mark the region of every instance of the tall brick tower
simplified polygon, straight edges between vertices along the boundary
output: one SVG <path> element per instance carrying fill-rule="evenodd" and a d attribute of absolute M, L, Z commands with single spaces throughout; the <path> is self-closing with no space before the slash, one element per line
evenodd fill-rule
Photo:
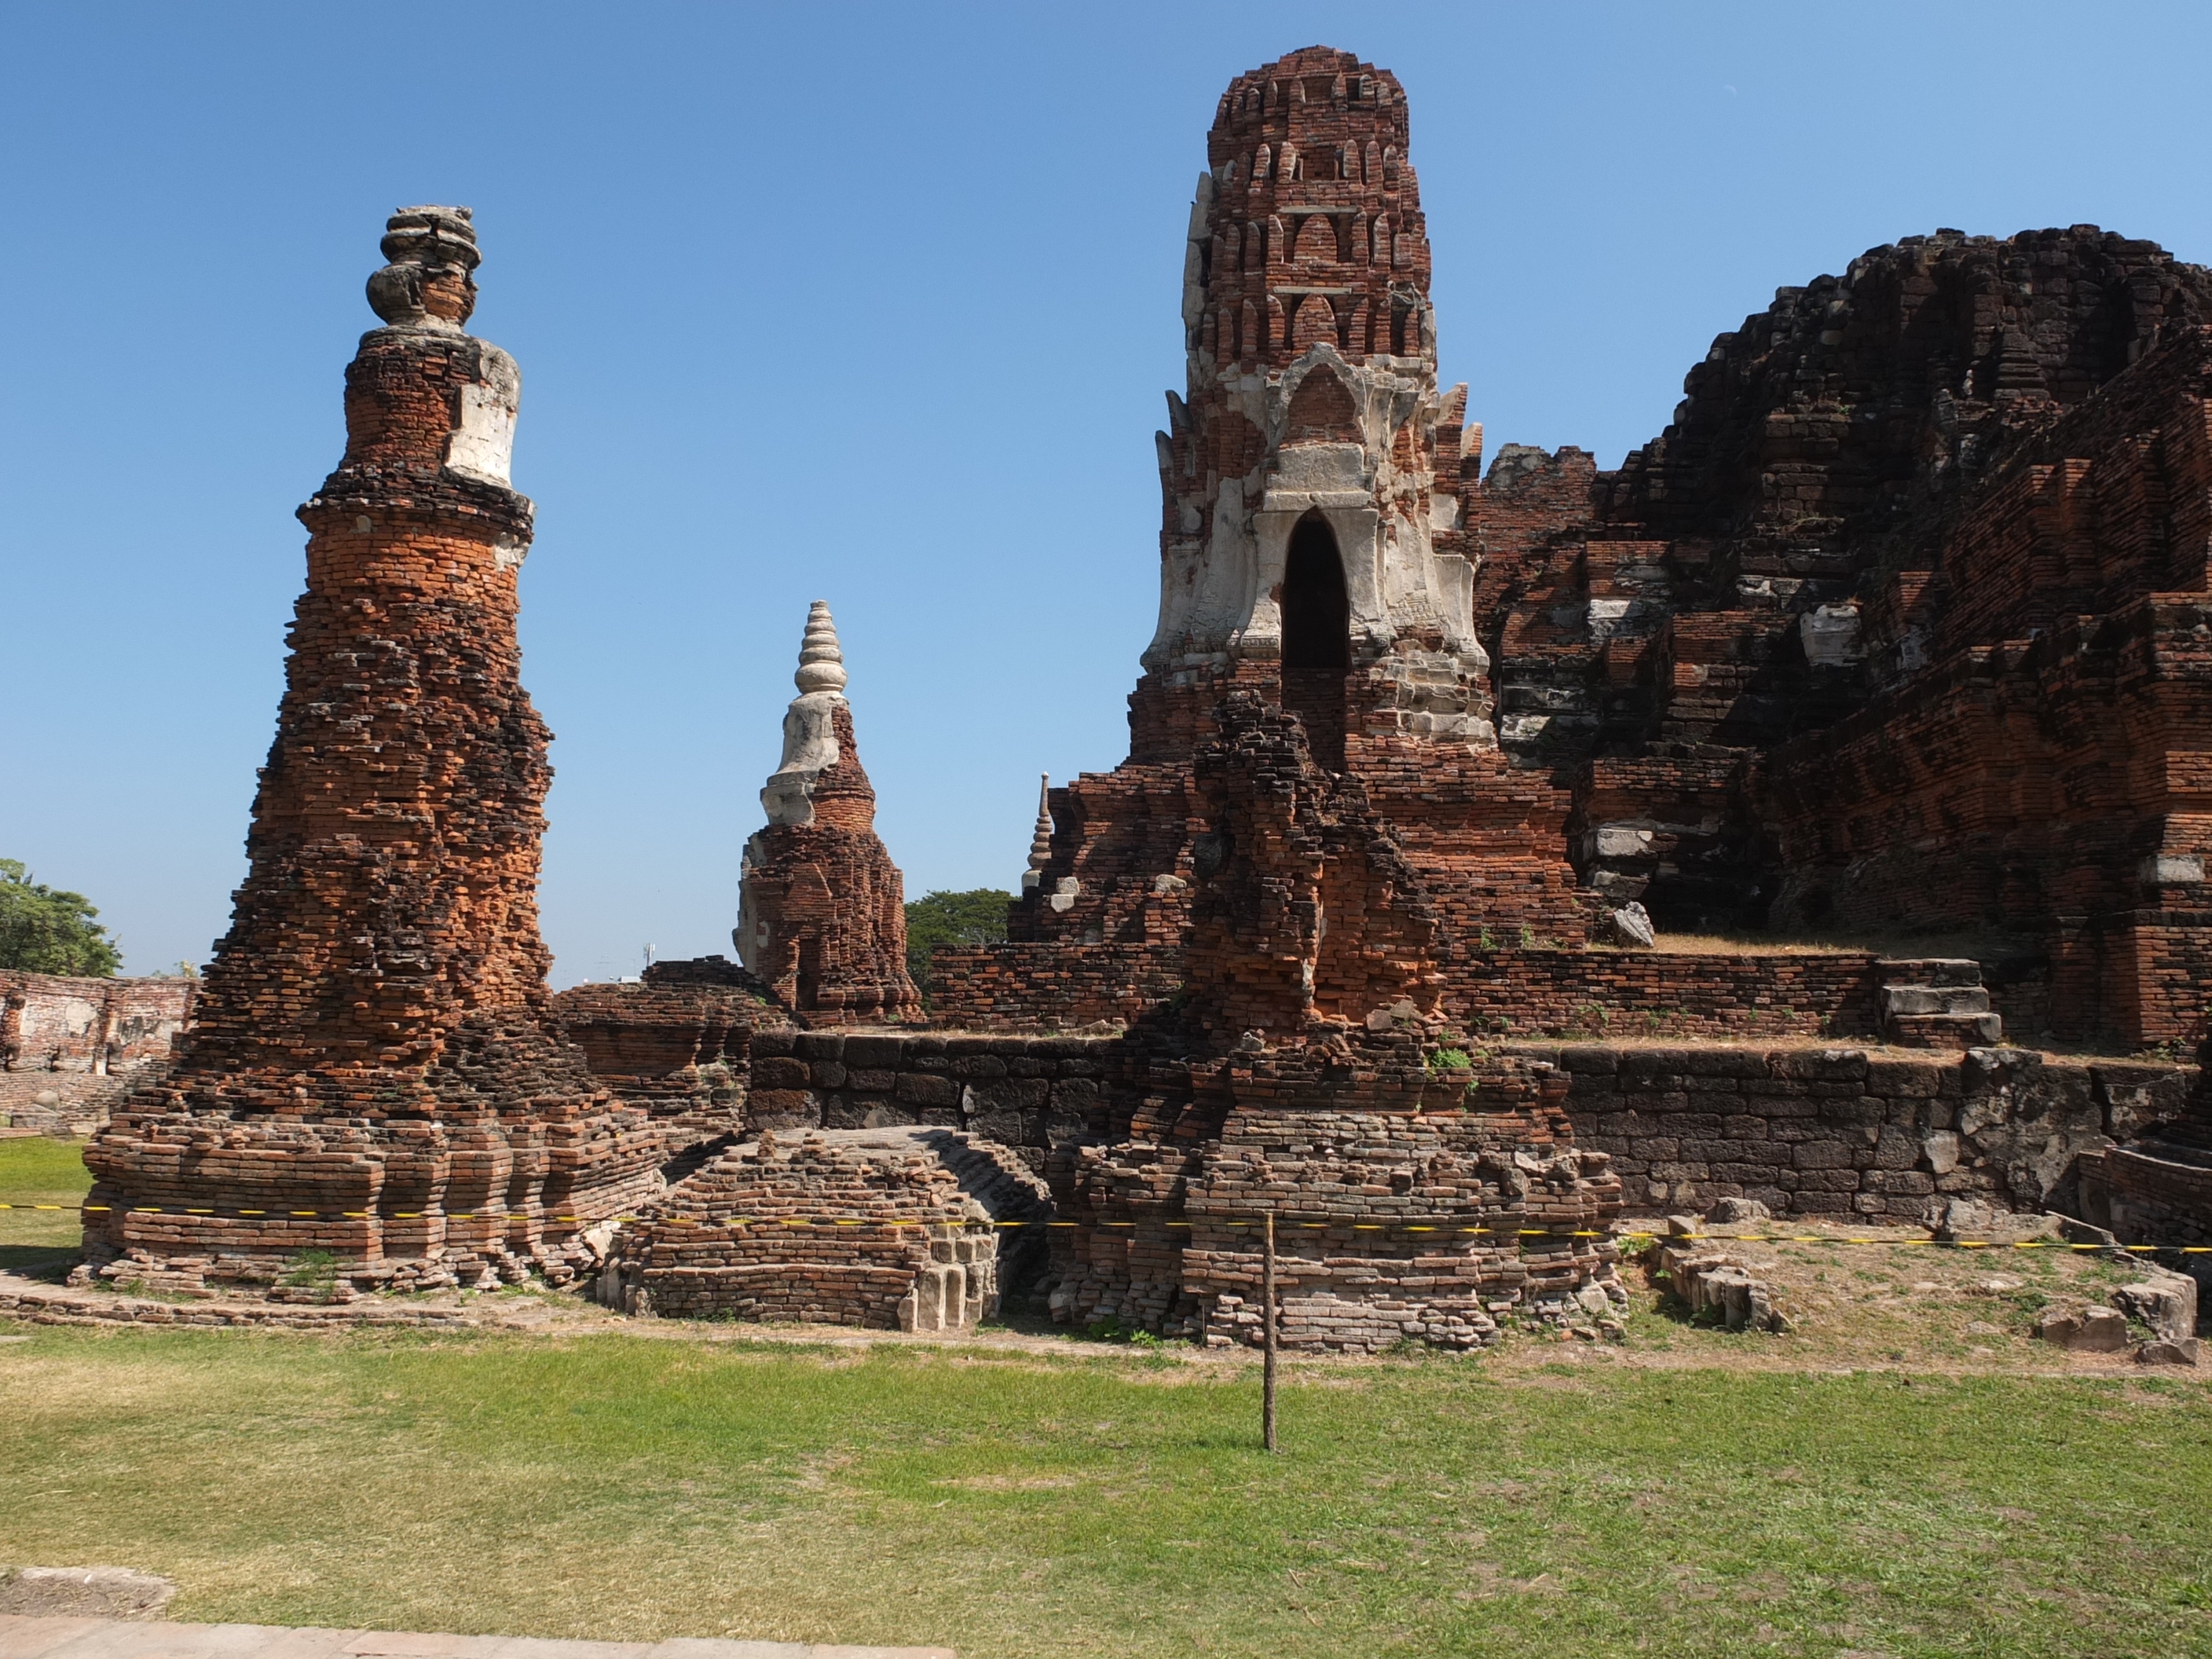
<path fill-rule="evenodd" d="M 1193 708 L 1224 677 L 1278 695 L 1304 722 L 1317 757 L 1341 772 L 1352 738 L 1398 733 L 1486 747 L 1494 744 L 1483 678 L 1488 665 L 1472 623 L 1473 566 L 1460 538 L 1456 493 L 1466 388 L 1438 396 L 1428 245 L 1412 161 L 1406 98 L 1393 75 L 1318 46 L 1237 78 L 1219 101 L 1192 212 L 1182 287 L 1188 398 L 1170 397 L 1171 432 L 1158 434 L 1164 507 L 1160 617 L 1135 702 L 1133 756 L 1150 759 L 1188 751 Z M 1436 486 L 1438 441 L 1447 453 L 1445 487 Z"/>
<path fill-rule="evenodd" d="M 611 1104 L 547 1012 L 547 951 L 536 913 L 549 734 L 519 681 L 517 575 L 532 535 L 532 504 L 508 483 L 520 371 L 507 353 L 466 333 L 479 256 L 469 209 L 419 206 L 392 216 L 368 298 L 385 325 L 365 334 L 347 374 L 344 458 L 298 515 L 311 532 L 277 727 L 247 835 L 251 866 L 172 1077 L 134 1097 L 86 1153 L 97 1181 L 86 1226 L 88 1260 L 110 1274 L 185 1281 L 268 1279 L 302 1248 L 330 1250 L 349 1282 L 422 1285 L 574 1272 L 586 1228 L 658 1188 L 657 1139 L 639 1113 Z"/>
<path fill-rule="evenodd" d="M 906 969 L 902 879 L 874 830 L 875 795 L 858 754 L 842 655 L 828 605 L 817 599 L 811 607 L 794 679 L 799 693 L 785 713 L 781 762 L 760 793 L 769 823 L 749 839 L 744 853 L 740 920 L 732 937 L 745 967 L 769 985 L 784 1006 L 813 1025 L 892 1022 L 921 1017 L 920 995 Z"/>
<path fill-rule="evenodd" d="M 1066 976 L 1051 958 L 1098 946 L 1083 984 L 1119 988 L 1062 1017 L 1133 1012 L 1179 973 L 1197 889 L 1211 874 L 1215 809 L 1194 786 L 1194 760 L 1219 736 L 1225 699 L 1245 695 L 1294 718 L 1311 760 L 1392 842 L 1435 907 L 1435 954 L 1459 958 L 1487 933 L 1580 941 L 1589 911 L 1562 848 L 1570 797 L 1542 774 L 1515 769 L 1497 744 L 1486 656 L 1473 616 L 1479 550 L 1466 526 L 1480 484 L 1480 429 L 1465 422 L 1466 387 L 1439 391 L 1427 243 L 1404 93 L 1395 76 L 1346 53 L 1311 46 L 1234 79 L 1218 104 L 1183 248 L 1182 322 L 1188 394 L 1169 394 L 1170 430 L 1155 435 L 1163 494 L 1158 623 L 1130 702 L 1131 754 L 1122 767 L 1051 792 L 1052 852 L 1011 916 L 1006 973 Z M 1364 991 L 1338 997 L 1339 1011 L 1357 1016 Z"/>

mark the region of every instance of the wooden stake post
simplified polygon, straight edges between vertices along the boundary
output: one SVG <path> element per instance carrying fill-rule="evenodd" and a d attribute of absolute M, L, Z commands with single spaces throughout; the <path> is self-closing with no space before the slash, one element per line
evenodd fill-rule
<path fill-rule="evenodd" d="M 1269 1453 L 1277 1452 L 1276 1410 L 1277 1339 L 1275 1231 L 1272 1211 L 1265 1216 L 1262 1294 L 1263 1380 L 1263 1448 Z"/>

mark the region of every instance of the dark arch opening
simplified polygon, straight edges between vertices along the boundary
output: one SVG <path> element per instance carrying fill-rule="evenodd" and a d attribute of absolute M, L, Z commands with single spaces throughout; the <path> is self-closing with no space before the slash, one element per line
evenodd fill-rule
<path fill-rule="evenodd" d="M 1310 514 L 1296 526 L 1289 545 L 1282 595 L 1283 634 L 1282 707 L 1301 719 L 1316 762 L 1332 771 L 1342 772 L 1346 764 L 1346 682 L 1350 666 L 1348 600 L 1340 554 L 1334 534 L 1325 520 Z"/>

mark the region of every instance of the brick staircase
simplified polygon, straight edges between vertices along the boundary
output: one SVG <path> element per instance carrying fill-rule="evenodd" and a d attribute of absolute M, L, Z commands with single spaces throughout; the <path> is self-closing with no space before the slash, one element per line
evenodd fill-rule
<path fill-rule="evenodd" d="M 2002 1038 L 2002 1019 L 1992 1009 L 1978 960 L 1960 958 L 1884 959 L 1876 964 L 1884 979 L 1881 994 L 1885 1040 L 1896 1046 L 1959 1050 L 1997 1044 Z"/>

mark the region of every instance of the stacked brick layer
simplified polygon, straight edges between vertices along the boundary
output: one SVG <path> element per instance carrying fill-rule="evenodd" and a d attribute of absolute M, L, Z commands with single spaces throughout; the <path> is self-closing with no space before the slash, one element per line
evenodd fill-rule
<path fill-rule="evenodd" d="M 624 1229 L 598 1286 L 601 1300 L 637 1314 L 836 1324 L 927 1331 L 971 1328 L 998 1308 L 1000 1222 L 1041 1222 L 1047 1212 L 1041 1186 L 1006 1149 L 947 1130 L 916 1128 L 775 1134 L 731 1148 Z"/>
<path fill-rule="evenodd" d="M 1105 1320 L 1215 1342 L 1256 1342 L 1261 1226 L 1273 1213 L 1284 1262 L 1284 1340 L 1294 1346 L 1360 1352 L 1410 1340 L 1454 1349 L 1486 1343 L 1506 1313 L 1565 1321 L 1613 1304 L 1614 1249 L 1601 1235 L 1620 1200 L 1605 1155 L 1577 1149 L 1559 1103 L 1565 1079 L 1516 1061 L 1487 1062 L 1474 1072 L 1431 1068 L 1418 1036 L 1396 1035 L 1206 1060 L 1153 1054 L 1131 1042 L 1121 1108 L 1093 1142 L 1054 1158 L 1054 1190 L 1062 1216 L 1078 1224 L 1054 1235 L 1054 1317 L 1084 1324 Z"/>

